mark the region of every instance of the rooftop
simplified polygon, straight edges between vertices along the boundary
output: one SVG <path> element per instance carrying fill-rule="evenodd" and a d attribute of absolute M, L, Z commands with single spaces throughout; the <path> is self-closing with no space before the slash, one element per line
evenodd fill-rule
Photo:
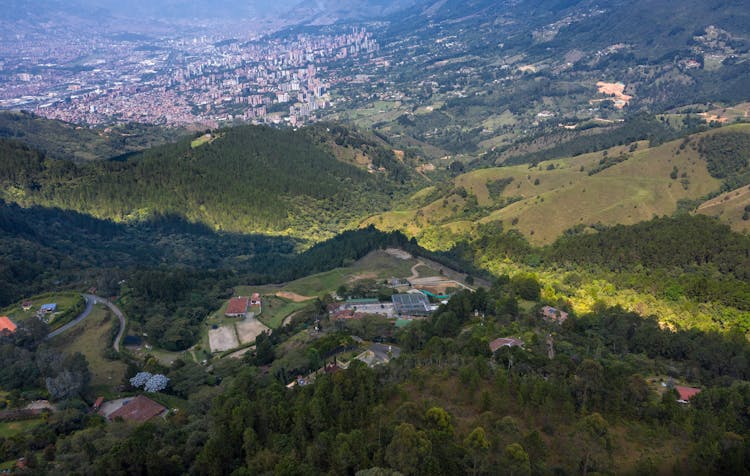
<path fill-rule="evenodd" d="M 119 417 L 126 421 L 138 422 L 143 423 L 159 415 L 164 412 L 166 408 L 143 395 L 139 395 L 114 412 L 109 415 L 109 419 L 112 420 Z"/>
<path fill-rule="evenodd" d="M 679 400 L 678 401 L 682 402 L 687 403 L 692 397 L 701 392 L 700 388 L 689 387 L 676 385 L 674 388 L 678 392 L 679 396 Z"/>
<path fill-rule="evenodd" d="M 0 319 L 0 333 L 14 333 L 17 327 L 16 324 L 11 321 L 9 317 L 3 316 Z"/>
<path fill-rule="evenodd" d="M 245 297 L 235 297 L 230 299 L 229 303 L 225 312 L 225 315 L 235 315 L 242 314 L 246 313 L 249 305 L 249 298 Z"/>

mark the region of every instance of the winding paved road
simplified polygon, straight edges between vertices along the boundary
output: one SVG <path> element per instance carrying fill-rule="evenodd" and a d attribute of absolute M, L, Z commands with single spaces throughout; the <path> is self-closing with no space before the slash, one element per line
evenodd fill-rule
<path fill-rule="evenodd" d="M 83 294 L 86 304 L 84 311 L 72 321 L 64 325 L 58 329 L 48 334 L 47 339 L 51 339 L 63 333 L 76 325 L 85 319 L 90 314 L 93 309 L 93 306 L 100 303 L 106 305 L 118 318 L 120 322 L 119 331 L 114 341 L 113 347 L 115 351 L 119 352 L 120 348 L 120 342 L 125 331 L 126 322 L 125 317 L 121 310 L 111 302 L 104 298 L 90 294 Z"/>

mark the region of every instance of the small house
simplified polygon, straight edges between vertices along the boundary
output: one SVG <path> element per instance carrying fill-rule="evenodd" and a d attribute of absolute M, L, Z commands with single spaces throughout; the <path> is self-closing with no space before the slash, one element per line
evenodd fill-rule
<path fill-rule="evenodd" d="M 92 411 L 94 412 L 98 412 L 104 402 L 104 398 L 103 396 L 99 396 L 94 403 L 92 407 Z"/>
<path fill-rule="evenodd" d="M 522 340 L 514 338 L 497 338 L 489 343 L 490 351 L 494 354 L 498 350 L 503 347 L 523 347 L 524 343 Z"/>
<path fill-rule="evenodd" d="M 230 317 L 243 317 L 246 315 L 249 305 L 249 298 L 240 296 L 231 298 L 225 312 L 225 316 Z"/>
<path fill-rule="evenodd" d="M 40 311 L 44 314 L 56 312 L 57 308 L 57 304 L 55 303 L 46 303 L 48 304 L 44 304 L 40 307 Z"/>
<path fill-rule="evenodd" d="M 17 328 L 16 324 L 12 321 L 6 316 L 0 316 L 0 335 L 10 335 L 15 332 Z"/>
<path fill-rule="evenodd" d="M 564 323 L 568 317 L 568 313 L 550 306 L 544 306 L 541 310 L 542 315 L 545 320 L 553 322 L 560 324 Z"/>
<path fill-rule="evenodd" d="M 680 403 L 687 404 L 692 397 L 701 392 L 701 389 L 692 387 L 675 385 L 674 389 L 678 392 L 679 397 L 677 401 Z"/>
<path fill-rule="evenodd" d="M 112 421 L 119 417 L 126 421 L 131 422 L 143 423 L 166 412 L 167 408 L 142 395 L 140 395 L 125 404 L 119 409 L 109 415 L 109 419 Z"/>
<path fill-rule="evenodd" d="M 21 306 L 23 311 L 29 311 L 33 306 L 33 305 L 32 301 L 24 301 Z"/>
<path fill-rule="evenodd" d="M 261 299 L 260 294 L 256 292 L 257 293 L 253 293 L 250 299 L 250 305 L 253 306 L 260 306 L 261 304 Z"/>

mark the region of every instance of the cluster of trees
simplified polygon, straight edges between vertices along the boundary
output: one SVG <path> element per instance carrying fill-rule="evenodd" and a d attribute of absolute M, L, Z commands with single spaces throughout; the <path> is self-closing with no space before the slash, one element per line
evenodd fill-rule
<path fill-rule="evenodd" d="M 716 178 L 722 179 L 724 183 L 721 190 L 728 191 L 750 183 L 750 134 L 728 131 L 705 136 L 700 139 L 697 146 L 702 158 L 706 160 L 709 173 Z"/>
<path fill-rule="evenodd" d="M 48 396 L 55 401 L 71 399 L 79 396 L 86 390 L 91 378 L 87 362 L 84 356 L 77 352 L 73 354 L 65 354 L 47 345 L 45 341 L 49 331 L 49 326 L 39 319 L 32 318 L 20 323 L 14 333 L 9 335 L 0 335 L 0 354 L 3 364 L 0 368 L 0 388 L 9 391 L 21 392 L 30 391 L 32 395 L 40 388 L 45 389 Z"/>
<path fill-rule="evenodd" d="M 549 265 L 563 268 L 573 266 L 590 271 L 593 275 L 602 274 L 626 287 L 660 292 L 669 299 L 685 296 L 700 302 L 716 302 L 744 310 L 750 309 L 750 237 L 735 232 L 714 218 L 698 215 L 681 214 L 674 217 L 662 217 L 633 225 L 599 226 L 596 233 L 583 233 L 572 231 L 558 238 L 553 244 L 539 248 L 531 246 L 523 236 L 513 230 L 505 232 L 492 225 L 480 226 L 477 238 L 454 249 L 451 253 L 459 253 L 464 260 L 485 264 L 508 259 L 534 266 Z"/>

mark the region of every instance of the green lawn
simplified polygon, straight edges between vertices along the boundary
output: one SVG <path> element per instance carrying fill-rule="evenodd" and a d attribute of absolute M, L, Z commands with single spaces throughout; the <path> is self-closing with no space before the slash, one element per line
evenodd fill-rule
<path fill-rule="evenodd" d="M 75 327 L 55 338 L 52 342 L 53 346 L 68 353 L 80 352 L 86 357 L 92 376 L 92 391 L 105 394 L 113 388 L 121 383 L 126 371 L 126 364 L 118 360 L 113 361 L 104 358 L 104 352 L 110 345 L 110 333 L 116 319 L 107 308 L 97 305 L 89 316 Z"/>
<path fill-rule="evenodd" d="M 9 422 L 0 422 L 0 437 L 9 438 L 32 428 L 38 425 L 44 421 L 42 418 L 35 419 Z"/>
<path fill-rule="evenodd" d="M 211 134 L 206 134 L 192 141 L 191 142 L 191 148 L 196 149 L 194 148 L 200 147 L 200 146 L 210 142 L 212 138 Z"/>
<path fill-rule="evenodd" d="M 79 293 L 71 292 L 62 292 L 60 293 L 47 293 L 23 299 L 16 303 L 0 311 L 0 315 L 8 316 L 17 323 L 28 319 L 34 316 L 42 304 L 53 303 L 57 303 L 57 311 L 55 315 L 60 315 L 84 299 Z M 34 304 L 30 310 L 24 311 L 21 306 L 24 301 L 30 301 Z M 54 329 L 54 318 L 50 320 L 50 324 Z"/>
<path fill-rule="evenodd" d="M 280 327 L 284 319 L 291 314 L 306 306 L 308 302 L 295 302 L 274 296 L 263 296 L 263 310 L 261 314 L 257 316 L 259 320 L 269 327 L 273 329 Z"/>

